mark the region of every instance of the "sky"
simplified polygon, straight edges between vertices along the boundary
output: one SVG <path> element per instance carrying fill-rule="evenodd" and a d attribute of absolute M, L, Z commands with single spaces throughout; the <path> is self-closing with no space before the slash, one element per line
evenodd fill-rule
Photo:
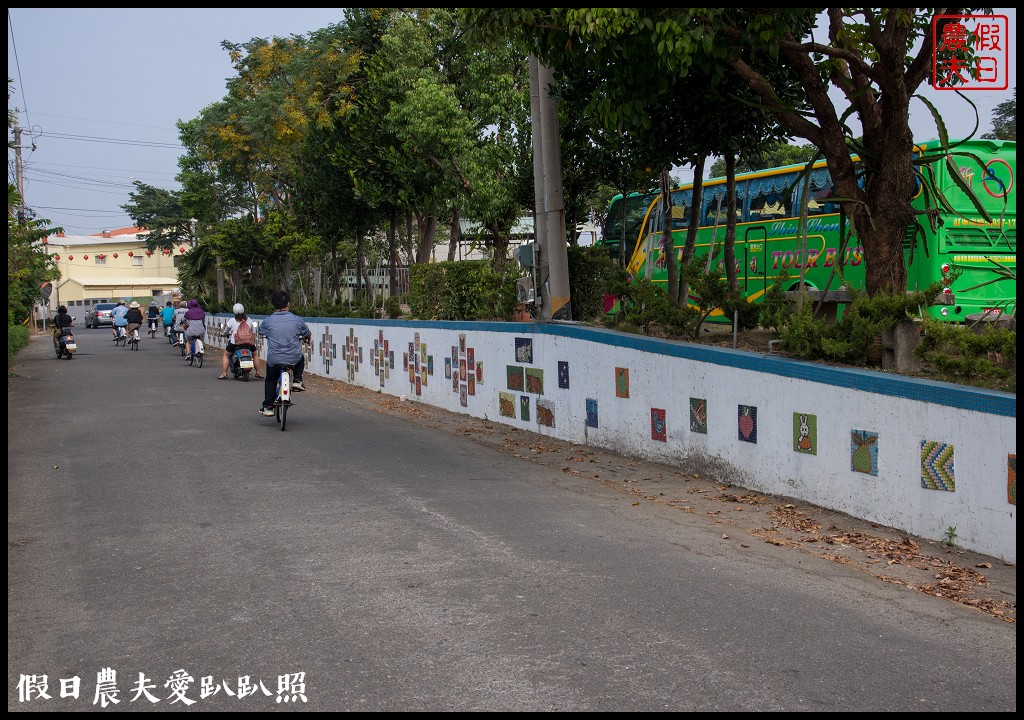
<path fill-rule="evenodd" d="M 8 100 L 9 109 L 18 108 L 22 139 L 22 162 L 26 205 L 71 235 L 87 235 L 133 225 L 124 210 L 135 179 L 155 187 L 176 190 L 177 159 L 182 153 L 175 123 L 197 117 L 203 108 L 224 98 L 227 79 L 235 75 L 221 41 L 243 43 L 252 39 L 305 34 L 342 20 L 342 9 L 308 8 L 267 9 L 245 8 L 108 9 L 14 8 L 8 9 L 8 77 L 14 80 L 14 93 Z M 980 112 L 980 134 L 991 129 L 992 112 L 998 104 L 1011 98 L 1015 86 L 1016 10 L 998 7 L 995 12 L 1009 16 L 1009 89 L 1004 91 L 975 91 L 968 93 Z M 953 138 L 965 135 L 974 127 L 974 112 L 953 93 L 937 91 L 924 84 L 920 92 L 938 107 Z M 923 103 L 913 101 L 911 122 L 917 141 L 936 137 L 935 125 Z M 9 180 L 14 179 L 14 152 L 9 150 Z M 684 182 L 693 178 L 684 168 L 674 175 Z"/>

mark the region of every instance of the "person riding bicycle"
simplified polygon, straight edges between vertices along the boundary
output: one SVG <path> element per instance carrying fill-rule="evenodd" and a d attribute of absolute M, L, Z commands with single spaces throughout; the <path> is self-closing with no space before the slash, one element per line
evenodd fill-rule
<path fill-rule="evenodd" d="M 305 389 L 302 383 L 304 360 L 301 343 L 310 338 L 311 332 L 302 319 L 290 311 L 290 296 L 287 291 L 279 290 L 274 293 L 271 299 L 275 312 L 260 323 L 258 334 L 268 340 L 268 349 L 266 361 L 265 396 L 259 412 L 264 416 L 273 416 L 274 412 L 272 408 L 277 396 L 277 383 L 283 368 L 289 366 L 294 368 L 294 379 L 290 386 L 292 391 L 300 392 Z"/>
<path fill-rule="evenodd" d="M 60 305 L 58 308 L 57 314 L 54 318 L 53 325 L 54 329 L 53 340 L 55 349 L 57 349 L 60 343 L 60 339 L 63 333 L 65 328 L 72 328 L 74 321 L 73 317 L 68 314 L 66 306 Z"/>
<path fill-rule="evenodd" d="M 195 299 L 188 300 L 187 309 L 182 324 L 184 329 L 185 337 L 185 341 L 188 346 L 188 355 L 193 354 L 194 342 L 203 339 L 206 333 L 205 314 L 200 305 L 199 301 Z"/>
<path fill-rule="evenodd" d="M 155 339 L 155 332 L 160 315 L 160 309 L 156 301 L 152 301 L 147 310 L 146 321 L 147 319 L 147 326 Z"/>
<path fill-rule="evenodd" d="M 184 317 L 188 309 L 185 301 L 180 301 L 177 308 L 174 309 L 172 317 L 172 330 L 175 334 L 175 341 L 172 345 L 177 346 L 183 343 L 183 339 L 179 339 L 179 334 L 183 336 L 184 332 Z"/>
<path fill-rule="evenodd" d="M 172 331 L 174 315 L 174 309 L 172 301 L 167 301 L 164 308 L 161 311 L 161 317 L 165 335 L 170 335 Z"/>
<path fill-rule="evenodd" d="M 111 312 L 113 340 L 116 341 L 118 338 L 118 329 L 125 330 L 127 326 L 127 321 L 125 317 L 128 311 L 127 302 L 121 299 Z"/>
<path fill-rule="evenodd" d="M 252 353 L 255 370 L 255 377 L 259 379 L 263 377 L 259 372 L 259 365 L 258 350 L 255 342 L 256 338 L 252 322 L 246 315 L 244 306 L 240 303 L 235 303 L 232 310 L 235 316 L 227 321 L 225 331 L 228 341 L 225 351 L 222 357 L 222 372 L 218 379 L 227 379 L 230 358 L 237 348 L 248 348 Z"/>
<path fill-rule="evenodd" d="M 127 333 L 130 338 L 136 330 L 140 329 L 143 323 L 143 316 L 138 302 L 132 301 L 129 306 L 127 313 L 125 315 L 125 319 L 127 323 Z"/>

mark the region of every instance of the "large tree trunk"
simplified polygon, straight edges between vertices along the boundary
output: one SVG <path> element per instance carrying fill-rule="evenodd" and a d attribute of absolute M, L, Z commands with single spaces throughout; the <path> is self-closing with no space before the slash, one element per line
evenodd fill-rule
<path fill-rule="evenodd" d="M 391 211 L 389 227 L 387 237 L 388 245 L 389 267 L 389 296 L 395 296 L 399 294 L 398 285 L 398 268 L 399 260 L 396 240 L 397 224 L 397 216 L 395 211 Z"/>
<path fill-rule="evenodd" d="M 447 259 L 451 262 L 456 260 L 457 251 L 461 244 L 462 238 L 460 219 L 458 208 L 454 207 L 452 213 L 452 217 L 448 255 Z"/>
<path fill-rule="evenodd" d="M 680 264 L 687 267 L 692 261 L 697 233 L 701 222 L 704 166 L 706 159 L 706 155 L 700 155 L 694 162 L 694 178 L 692 188 L 692 195 L 691 210 L 685 243 L 681 255 Z M 689 298 L 689 289 L 685 274 L 680 279 L 677 303 L 680 307 L 687 307 Z"/>
<path fill-rule="evenodd" d="M 405 242 L 407 257 L 410 264 L 417 262 L 417 260 L 414 249 L 413 236 L 413 214 L 411 209 L 406 209 L 406 229 Z"/>
<path fill-rule="evenodd" d="M 672 231 L 672 212 L 670 178 L 668 168 L 663 168 L 660 179 L 662 200 L 663 220 L 661 247 L 662 257 L 667 266 L 668 284 L 668 294 L 670 298 L 678 297 L 679 271 L 674 244 L 674 239 Z"/>
<path fill-rule="evenodd" d="M 737 277 L 735 256 L 736 216 L 736 184 L 735 180 L 736 162 L 735 154 L 730 153 L 725 156 L 727 179 L 727 202 L 726 206 L 727 220 L 724 250 L 724 260 L 728 287 L 731 292 L 737 291 Z"/>
<path fill-rule="evenodd" d="M 422 263 L 429 262 L 431 257 L 434 244 L 434 238 L 436 233 L 437 219 L 436 214 L 429 214 L 427 215 L 418 217 L 419 246 L 417 252 L 417 262 Z"/>

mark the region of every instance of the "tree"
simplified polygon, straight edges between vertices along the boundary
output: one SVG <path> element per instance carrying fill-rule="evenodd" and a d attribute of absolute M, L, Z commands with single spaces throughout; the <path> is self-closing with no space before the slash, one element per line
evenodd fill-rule
<path fill-rule="evenodd" d="M 793 145 L 783 140 L 769 144 L 750 146 L 736 158 L 736 173 L 750 172 L 775 167 L 805 163 L 813 158 L 818 149 L 811 144 Z M 709 169 L 709 177 L 714 178 L 726 176 L 726 162 L 724 157 L 716 159 Z"/>
<path fill-rule="evenodd" d="M 704 151 L 696 130 L 705 108 L 723 107 L 720 101 L 732 92 L 730 78 L 747 89 L 758 100 L 758 109 L 771 115 L 784 136 L 803 138 L 822 151 L 844 210 L 864 248 L 867 293 L 905 292 L 907 280 L 902 244 L 907 228 L 918 220 L 910 202 L 918 172 L 912 156 L 914 141 L 909 124 L 909 107 L 917 89 L 930 75 L 933 60 L 932 19 L 937 19 L 939 32 L 956 16 L 970 9 L 844 8 L 572 8 L 508 10 L 500 19 L 528 38 L 543 61 L 557 69 L 566 66 L 566 56 L 586 55 L 589 68 L 606 67 L 605 77 L 618 78 L 626 71 L 636 73 L 632 100 L 600 106 L 606 127 L 625 122 L 650 127 L 648 102 L 662 97 L 665 86 L 692 75 L 717 92 L 719 102 L 699 103 L 683 122 L 691 127 L 689 153 L 695 157 Z M 951 146 L 939 114 L 928 102 L 944 144 Z M 862 131 L 856 134 L 846 122 L 855 115 Z M 842 94 L 841 108 L 833 102 L 830 88 Z M 820 16 L 825 22 L 823 43 L 816 25 Z M 944 157 L 925 158 L 925 162 L 946 161 Z M 859 166 L 850 156 L 859 155 Z"/>
<path fill-rule="evenodd" d="M 129 193 L 130 202 L 121 206 L 137 226 L 142 227 L 150 232 L 143 236 L 148 249 L 153 250 L 171 249 L 182 244 L 191 244 L 192 238 L 191 218 L 181 206 L 180 193 L 151 186 L 137 180 L 134 183 L 135 190 Z"/>
<path fill-rule="evenodd" d="M 43 283 L 59 279 L 60 275 L 47 255 L 42 244 L 43 239 L 56 232 L 62 232 L 62 228 L 50 226 L 49 220 L 36 219 L 31 211 L 26 211 L 24 219 L 19 218 L 19 211 L 22 205 L 22 199 L 14 184 L 8 182 L 8 324 L 16 324 L 29 317 L 32 307 L 40 298 L 40 288 Z"/>
<path fill-rule="evenodd" d="M 994 112 L 993 123 L 993 130 L 980 136 L 985 139 L 989 139 L 1010 140 L 1015 141 L 1016 137 L 1016 88 L 1014 87 L 1013 94 L 1013 98 L 997 105 Z"/>

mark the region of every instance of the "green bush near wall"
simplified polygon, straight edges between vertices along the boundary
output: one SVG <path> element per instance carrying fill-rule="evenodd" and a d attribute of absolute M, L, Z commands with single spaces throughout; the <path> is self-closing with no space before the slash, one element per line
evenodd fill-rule
<path fill-rule="evenodd" d="M 17 325 L 9 324 L 8 329 L 8 365 L 10 365 L 16 352 L 26 346 L 29 341 L 29 327 L 22 325 Z"/>
<path fill-rule="evenodd" d="M 610 256 L 607 248 L 600 246 L 568 247 L 568 267 L 572 313 L 573 319 L 579 321 L 597 321 L 604 315 L 604 295 L 619 295 L 624 288 L 628 277 L 625 272 Z"/>
<path fill-rule="evenodd" d="M 418 264 L 410 267 L 410 286 L 408 302 L 413 318 L 428 320 L 511 320 L 516 303 L 516 281 L 520 275 L 518 264 L 512 261 L 474 260 Z"/>

